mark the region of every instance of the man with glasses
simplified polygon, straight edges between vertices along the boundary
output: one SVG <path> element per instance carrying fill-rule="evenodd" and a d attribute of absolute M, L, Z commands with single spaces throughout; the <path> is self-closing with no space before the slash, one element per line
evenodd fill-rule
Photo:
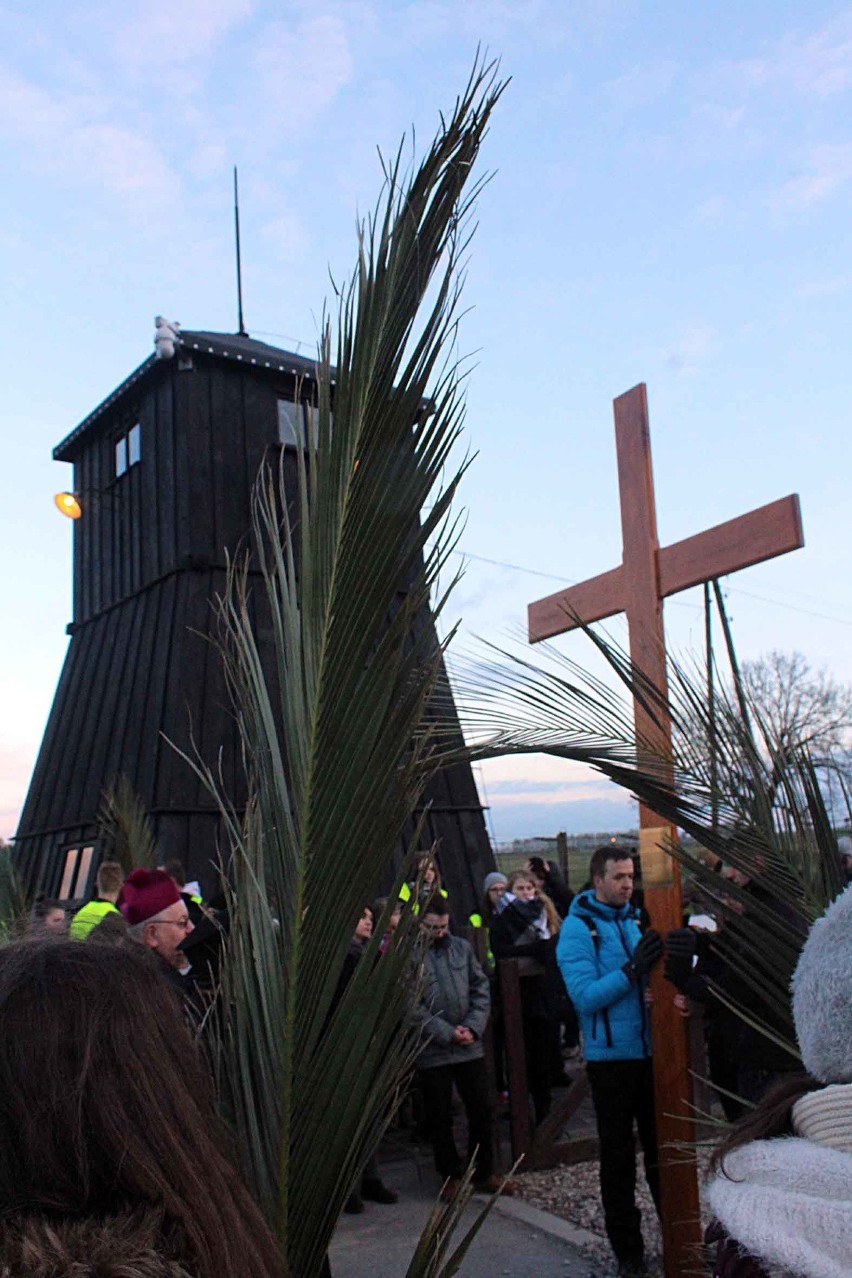
<path fill-rule="evenodd" d="M 493 1193 L 500 1185 L 502 1179 L 493 1173 L 492 1118 L 482 1040 L 490 1013 L 489 981 L 477 961 L 468 942 L 450 934 L 447 899 L 436 895 L 423 905 L 420 926 L 424 950 L 422 995 L 414 1016 L 422 1031 L 423 1043 L 417 1062 L 417 1075 L 438 1173 L 445 1181 L 440 1195 L 445 1203 L 455 1198 L 464 1169 L 453 1135 L 452 1093 L 455 1085 L 468 1117 L 468 1159 L 476 1148 L 474 1182 L 477 1188 Z M 504 1195 L 516 1192 L 512 1181 L 503 1186 Z"/>
<path fill-rule="evenodd" d="M 165 871 L 137 868 L 127 877 L 118 900 L 118 907 L 128 924 L 128 935 L 154 952 L 161 963 L 164 975 L 194 1016 L 196 1012 L 194 997 L 196 993 L 191 964 L 180 947 L 194 927 L 175 881 Z"/>

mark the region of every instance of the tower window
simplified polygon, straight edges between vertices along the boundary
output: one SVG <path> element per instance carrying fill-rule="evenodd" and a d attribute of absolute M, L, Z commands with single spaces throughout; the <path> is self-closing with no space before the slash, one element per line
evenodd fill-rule
<path fill-rule="evenodd" d="M 307 403 L 278 398 L 278 440 L 284 447 L 303 448 L 305 439 L 309 438 L 314 446 L 318 444 L 319 430 L 319 409 Z"/>
<path fill-rule="evenodd" d="M 84 896 L 88 888 L 88 884 L 95 848 L 91 845 L 79 846 L 66 848 L 61 884 L 59 892 L 59 900 L 79 898 Z"/>
<path fill-rule="evenodd" d="M 118 478 L 122 475 L 131 467 L 139 462 L 141 457 L 141 428 L 138 422 L 115 440 L 115 477 Z"/>

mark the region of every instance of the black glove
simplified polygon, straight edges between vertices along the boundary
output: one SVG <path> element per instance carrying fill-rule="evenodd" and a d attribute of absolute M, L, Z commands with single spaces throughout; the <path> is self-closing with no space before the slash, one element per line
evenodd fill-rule
<path fill-rule="evenodd" d="M 693 974 L 692 958 L 667 953 L 664 960 L 664 978 L 682 993 L 688 993 L 688 986 Z"/>
<path fill-rule="evenodd" d="M 623 965 L 622 969 L 631 980 L 635 982 L 648 973 L 663 955 L 663 943 L 659 934 L 654 929 L 649 929 L 640 939 L 629 962 Z"/>
<path fill-rule="evenodd" d="M 665 944 L 667 955 L 678 960 L 692 959 L 697 951 L 697 934 L 695 929 L 690 927 L 683 927 L 668 932 L 665 938 Z"/>

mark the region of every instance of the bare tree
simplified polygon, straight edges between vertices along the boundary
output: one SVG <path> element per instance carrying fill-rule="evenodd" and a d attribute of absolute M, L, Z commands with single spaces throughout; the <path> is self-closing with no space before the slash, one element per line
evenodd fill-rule
<path fill-rule="evenodd" d="M 749 699 L 759 718 L 760 728 L 768 746 L 784 756 L 790 749 L 805 747 L 817 761 L 830 759 L 843 750 L 852 731 L 852 685 L 840 683 L 831 677 L 825 669 L 815 670 L 802 652 L 787 653 L 773 650 L 756 660 L 742 663 L 742 677 Z"/>
<path fill-rule="evenodd" d="M 822 796 L 836 826 L 848 824 L 852 807 L 852 685 L 839 682 L 822 669 L 814 669 L 802 652 L 787 653 L 775 650 L 739 666 L 739 681 L 725 678 L 716 686 L 712 701 L 698 693 L 698 683 L 673 669 L 670 689 L 674 703 L 674 737 L 679 764 L 692 774 L 704 776 L 712 794 L 740 794 L 740 798 L 772 804 L 781 799 L 777 789 L 789 772 L 788 763 L 804 754 L 819 773 Z"/>

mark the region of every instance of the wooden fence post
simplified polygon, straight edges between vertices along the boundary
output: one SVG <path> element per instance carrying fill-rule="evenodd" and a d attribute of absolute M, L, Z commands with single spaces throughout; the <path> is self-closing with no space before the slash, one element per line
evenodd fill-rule
<path fill-rule="evenodd" d="M 494 1022 L 494 989 L 496 982 L 490 980 L 492 995 L 492 1008 L 483 1038 L 487 1093 L 491 1120 L 492 1147 L 494 1160 L 494 1166 L 496 1173 L 504 1170 L 505 1161 L 503 1157 L 501 1131 L 497 1111 L 497 1095 L 493 1022 Z M 488 931 L 482 927 L 469 927 L 460 931 L 471 944 L 476 958 L 485 973 L 489 973 L 488 952 Z"/>
<path fill-rule="evenodd" d="M 498 967 L 504 1020 L 510 1111 L 510 1123 L 513 1161 L 527 1155 L 532 1145 L 532 1127 L 530 1118 L 520 986 L 519 959 L 507 959 L 498 963 Z"/>

